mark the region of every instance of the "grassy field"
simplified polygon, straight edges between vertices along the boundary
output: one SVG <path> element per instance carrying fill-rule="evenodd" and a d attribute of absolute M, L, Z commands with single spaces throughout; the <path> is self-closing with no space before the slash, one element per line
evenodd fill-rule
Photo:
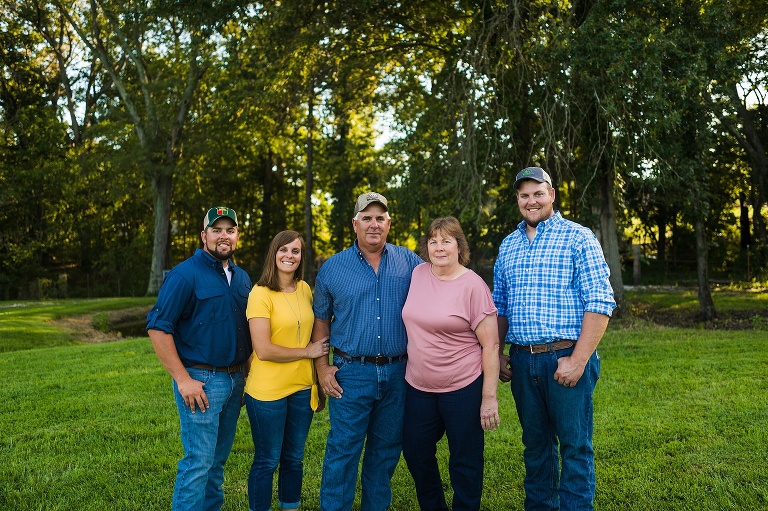
<path fill-rule="evenodd" d="M 96 313 L 111 309 L 149 305 L 151 301 L 107 300 L 17 304 L 13 307 L 0 305 L 0 361 L 6 379 L 0 389 L 0 510 L 169 510 L 176 463 L 181 451 L 170 380 L 156 359 L 147 338 L 130 338 L 107 343 L 78 343 L 74 335 L 52 325 L 50 320 L 70 315 Z M 657 326 L 643 320 L 613 322 L 600 347 L 602 375 L 596 391 L 595 438 L 598 485 L 597 510 L 768 510 L 768 333 L 764 330 L 719 330 Z M 500 388 L 503 425 L 487 435 L 483 510 L 522 509 L 522 452 L 519 429 L 508 384 Z M 225 510 L 247 510 L 246 481 L 252 450 L 248 421 L 243 411 L 225 480 Z M 318 510 L 320 468 L 328 424 L 327 411 L 316 415 L 308 444 L 302 510 Z M 401 462 L 393 480 L 394 510 L 418 509 L 409 473 Z M 742 308 L 744 299 L 765 309 L 765 295 L 732 301 Z M 439 453 L 444 464 L 448 456 L 444 444 Z"/>

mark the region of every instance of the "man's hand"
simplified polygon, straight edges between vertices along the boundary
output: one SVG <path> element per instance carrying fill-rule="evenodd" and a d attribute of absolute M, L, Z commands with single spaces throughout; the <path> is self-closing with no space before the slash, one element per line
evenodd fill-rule
<path fill-rule="evenodd" d="M 566 387 L 574 387 L 584 373 L 585 366 L 577 361 L 573 356 L 572 356 L 558 358 L 558 367 L 554 375 L 554 379 L 560 384 Z"/>
<path fill-rule="evenodd" d="M 335 374 L 338 370 L 338 367 L 331 365 L 321 367 L 317 366 L 318 380 L 321 392 L 330 397 L 337 398 L 341 398 L 343 390 L 335 378 Z"/>
<path fill-rule="evenodd" d="M 209 404 L 207 396 L 203 388 L 203 383 L 192 378 L 188 378 L 182 383 L 177 383 L 178 390 L 185 402 L 190 408 L 193 415 L 198 407 L 203 413 L 209 408 Z"/>
<path fill-rule="evenodd" d="M 510 357 L 509 355 L 501 354 L 499 357 L 499 380 L 505 383 L 510 381 L 512 377 L 512 371 L 509 365 Z"/>

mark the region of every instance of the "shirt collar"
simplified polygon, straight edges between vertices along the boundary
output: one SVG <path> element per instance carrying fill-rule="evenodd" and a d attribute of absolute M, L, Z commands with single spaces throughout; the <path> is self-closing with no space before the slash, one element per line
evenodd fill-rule
<path fill-rule="evenodd" d="M 211 265 L 218 269 L 222 269 L 223 265 L 222 261 L 212 256 L 204 250 L 199 247 L 196 251 L 196 255 L 203 258 L 206 262 L 206 263 Z M 228 267 L 233 274 L 235 265 L 231 258 L 228 261 Z"/>
<path fill-rule="evenodd" d="M 353 249 L 354 247 L 355 251 L 359 258 L 364 258 L 364 256 L 361 251 L 358 244 L 357 240 L 355 240 L 353 244 Z M 383 249 L 382 254 L 383 255 L 387 254 L 388 250 L 388 247 L 389 243 L 385 243 L 385 245 Z"/>
<path fill-rule="evenodd" d="M 557 225 L 563 220 L 559 210 L 555 210 L 553 216 L 547 219 L 540 222 L 537 227 L 537 235 L 546 232 L 550 225 Z M 526 223 L 523 219 L 518 225 L 518 230 L 526 237 Z"/>

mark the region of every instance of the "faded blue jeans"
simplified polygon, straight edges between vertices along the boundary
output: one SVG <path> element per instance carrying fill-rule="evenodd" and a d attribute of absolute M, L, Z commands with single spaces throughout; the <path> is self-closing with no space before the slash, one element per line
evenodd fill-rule
<path fill-rule="evenodd" d="M 300 506 L 303 472 L 303 461 L 306 441 L 314 413 L 310 405 L 310 389 L 305 389 L 281 399 L 273 401 L 260 401 L 246 394 L 245 398 L 254 446 L 254 459 L 248 476 L 248 489 L 249 507 L 251 511 L 269 511 L 271 507 L 274 473 L 278 469 L 278 494 L 279 506 L 284 509 L 294 509 Z"/>
<path fill-rule="evenodd" d="M 344 391 L 340 399 L 329 398 L 330 431 L 328 436 L 323 466 L 320 499 L 320 510 L 325 511 L 347 511 L 351 509 L 354 499 L 360 457 L 365 443 L 361 479 L 362 492 L 361 511 L 384 511 L 390 506 L 392 495 L 390 482 L 401 453 L 403 419 L 405 396 L 405 360 L 383 365 L 350 360 L 334 355 L 334 364 L 339 368 L 335 378 Z"/>
<path fill-rule="evenodd" d="M 588 511 L 593 509 L 596 484 L 593 443 L 593 393 L 600 374 L 600 360 L 597 352 L 593 353 L 585 368 L 583 376 L 574 387 L 565 387 L 553 379 L 560 358 L 571 355 L 574 348 L 536 354 L 512 348 L 510 362 L 512 373 L 511 386 L 522 431 L 526 476 L 524 482 L 526 511 Z"/>
<path fill-rule="evenodd" d="M 172 511 L 218 511 L 223 503 L 223 495 L 224 465 L 232 449 L 244 391 L 244 374 L 240 372 L 230 374 L 213 370 L 186 368 L 191 377 L 203 383 L 210 407 L 203 413 L 198 407 L 194 414 L 183 400 L 174 381 L 173 385 L 176 403 L 179 414 L 184 457 L 178 462 L 177 474 L 172 503 Z"/>

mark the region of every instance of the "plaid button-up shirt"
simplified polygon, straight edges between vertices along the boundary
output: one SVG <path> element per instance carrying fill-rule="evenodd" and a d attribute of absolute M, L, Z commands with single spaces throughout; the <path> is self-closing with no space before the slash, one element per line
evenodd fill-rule
<path fill-rule="evenodd" d="M 562 218 L 558 211 L 553 216 L 539 224 L 533 242 L 527 239 L 525 221 L 502 242 L 495 265 L 493 297 L 499 316 L 507 317 L 509 327 L 505 342 L 526 345 L 539 344 L 560 339 L 579 339 L 584 311 L 610 316 L 616 306 L 609 280 L 610 272 L 598 241 L 588 228 Z"/>

